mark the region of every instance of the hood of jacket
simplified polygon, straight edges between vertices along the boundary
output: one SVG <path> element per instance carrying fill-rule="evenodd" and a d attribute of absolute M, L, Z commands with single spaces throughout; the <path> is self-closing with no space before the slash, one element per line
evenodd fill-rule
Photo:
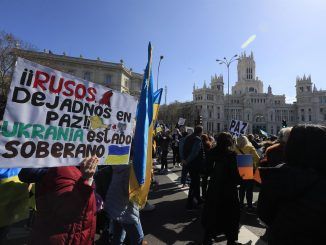
<path fill-rule="evenodd" d="M 306 169 L 295 167 L 289 166 L 284 163 L 278 165 L 274 167 L 264 167 L 260 168 L 260 173 L 263 185 L 267 185 L 270 189 L 274 190 L 277 195 L 281 198 L 288 199 L 294 199 L 299 198 L 303 196 L 312 194 L 320 188 L 324 188 L 325 195 L 320 195 L 320 196 L 326 204 L 326 177 L 321 175 L 313 169 Z"/>

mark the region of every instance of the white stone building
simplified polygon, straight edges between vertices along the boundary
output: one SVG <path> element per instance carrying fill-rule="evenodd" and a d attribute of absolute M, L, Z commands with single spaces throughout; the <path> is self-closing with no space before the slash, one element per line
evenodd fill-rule
<path fill-rule="evenodd" d="M 118 63 L 103 61 L 98 58 L 97 60 L 86 59 L 81 56 L 79 57 L 75 57 L 67 56 L 65 53 L 61 54 L 55 54 L 50 51 L 39 52 L 20 49 L 14 49 L 12 54 L 46 66 L 71 74 L 89 81 L 95 82 L 109 87 L 120 92 L 128 93 L 139 98 L 143 78 L 142 74 L 137 73 L 126 67 L 122 60 Z"/>
<path fill-rule="evenodd" d="M 231 119 L 241 120 L 249 123 L 248 133 L 255 133 L 260 129 L 272 134 L 276 134 L 282 126 L 282 120 L 286 121 L 288 126 L 299 124 L 326 124 L 326 90 L 318 90 L 313 85 L 310 76 L 306 77 L 305 75 L 301 78 L 297 77 L 296 82 L 296 95 L 297 101 L 292 104 L 286 104 L 285 95 L 274 95 L 270 86 L 268 86 L 267 92 L 264 92 L 263 86 L 263 82 L 256 77 L 256 66 L 252 52 L 248 57 L 244 52 L 239 58 L 237 68 L 238 80 L 232 88 L 229 96 L 224 91 L 224 82 L 222 76 L 212 76 L 210 86 L 207 86 L 205 81 L 203 88 L 193 88 L 193 99 L 195 106 L 195 113 L 197 117 L 202 116 L 203 126 L 205 131 L 212 133 L 220 132 L 226 130 Z"/>

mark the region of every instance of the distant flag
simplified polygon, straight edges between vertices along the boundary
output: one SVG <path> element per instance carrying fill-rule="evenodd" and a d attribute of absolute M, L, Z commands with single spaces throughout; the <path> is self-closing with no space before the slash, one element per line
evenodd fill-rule
<path fill-rule="evenodd" d="M 260 129 L 260 133 L 266 137 L 268 137 L 268 133 Z"/>
<path fill-rule="evenodd" d="M 145 204 L 150 186 L 152 166 L 152 147 L 153 125 L 154 106 L 153 81 L 151 65 L 152 65 L 152 50 L 151 43 L 149 43 L 148 50 L 148 62 L 145 71 L 143 83 L 137 110 L 136 125 L 134 141 L 134 148 L 133 163 L 131 168 L 129 184 L 129 199 L 138 203 L 141 207 Z"/>
<path fill-rule="evenodd" d="M 252 155 L 246 154 L 238 154 L 237 157 L 237 162 L 239 173 L 243 180 L 244 179 L 252 179 L 254 178 L 253 173 L 253 159 Z"/>

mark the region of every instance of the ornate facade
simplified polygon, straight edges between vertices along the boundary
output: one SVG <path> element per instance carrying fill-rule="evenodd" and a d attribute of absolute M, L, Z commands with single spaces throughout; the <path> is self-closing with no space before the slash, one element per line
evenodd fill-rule
<path fill-rule="evenodd" d="M 38 52 L 19 49 L 14 49 L 13 54 L 48 67 L 71 74 L 89 81 L 99 83 L 118 91 L 128 93 L 139 98 L 143 76 L 142 74 L 136 73 L 126 67 L 123 62 L 117 63 L 102 61 L 100 59 L 94 60 L 86 59 L 81 56 L 79 57 L 70 57 L 65 54 L 61 55 L 55 54 L 50 51 Z"/>
<path fill-rule="evenodd" d="M 297 101 L 292 104 L 286 104 L 285 95 L 274 95 L 270 86 L 264 94 L 263 83 L 256 75 L 256 65 L 252 53 L 248 56 L 244 53 L 239 58 L 237 66 L 237 70 L 238 80 L 232 88 L 230 95 L 224 93 L 224 82 L 222 76 L 212 76 L 210 86 L 207 86 L 205 81 L 203 87 L 198 89 L 194 84 L 193 93 L 193 98 L 195 114 L 197 117 L 202 116 L 204 130 L 211 133 L 219 132 L 227 129 L 229 120 L 235 119 L 244 121 L 249 123 L 248 133 L 255 133 L 260 129 L 272 134 L 276 134 L 282 126 L 282 120 L 285 120 L 289 126 L 301 123 L 322 124 L 326 125 L 326 90 L 318 90 L 313 85 L 310 76 L 297 77 L 296 82 L 296 97 Z"/>

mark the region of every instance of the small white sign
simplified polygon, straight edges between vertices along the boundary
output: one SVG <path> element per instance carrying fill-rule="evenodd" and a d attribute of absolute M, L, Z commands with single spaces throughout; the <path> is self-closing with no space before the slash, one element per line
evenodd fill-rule
<path fill-rule="evenodd" d="M 185 123 L 186 119 L 182 118 L 179 118 L 178 125 L 183 126 Z"/>
<path fill-rule="evenodd" d="M 194 128 L 192 127 L 185 127 L 185 131 L 189 134 L 192 134 L 194 132 Z"/>
<path fill-rule="evenodd" d="M 232 120 L 229 127 L 229 132 L 237 137 L 240 137 L 238 136 L 246 134 L 247 129 L 248 127 L 248 123 L 238 120 Z"/>

